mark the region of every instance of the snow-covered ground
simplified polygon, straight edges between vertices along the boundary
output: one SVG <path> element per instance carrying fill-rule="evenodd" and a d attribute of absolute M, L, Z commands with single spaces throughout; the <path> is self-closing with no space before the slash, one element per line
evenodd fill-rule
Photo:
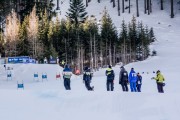
<path fill-rule="evenodd" d="M 101 69 L 97 72 L 95 72 L 91 84 L 95 86 L 95 91 L 87 91 L 82 81 L 82 76 L 73 76 L 71 80 L 71 91 L 65 91 L 62 78 L 56 80 L 55 75 L 62 72 L 62 68 L 57 65 L 39 64 L 40 65 L 30 64 L 15 64 L 17 65 L 10 64 L 6 67 L 12 67 L 12 80 L 7 80 L 7 72 L 1 64 L 0 67 L 0 120 L 178 120 L 180 111 L 180 86 L 179 74 L 180 72 L 180 56 L 179 52 L 180 40 L 180 23 L 179 25 L 180 15 L 177 14 L 174 19 L 170 19 L 168 13 L 165 11 L 154 11 L 151 16 L 145 15 L 141 13 L 141 18 L 136 18 L 149 26 L 154 28 L 155 36 L 156 34 L 157 41 L 150 46 L 152 51 L 154 48 L 157 52 L 157 56 L 151 57 L 144 61 L 129 64 L 124 67 L 129 71 L 131 67 L 134 67 L 135 71 L 140 73 L 145 72 L 142 75 L 143 79 L 142 92 L 140 93 L 122 92 L 121 86 L 118 83 L 118 77 L 120 69 L 118 65 L 113 68 L 116 74 L 115 83 L 115 91 L 111 92 L 106 92 L 106 84 L 105 69 Z M 123 14 L 118 18 L 116 9 L 113 9 L 108 0 L 102 0 L 102 4 L 98 4 L 96 0 L 90 0 L 92 1 L 87 9 L 90 15 L 93 14 L 100 19 L 101 17 L 100 11 L 106 6 L 116 26 L 120 28 L 121 20 L 125 18 L 126 22 L 132 18 L 132 14 Z M 160 69 L 166 80 L 166 86 L 164 87 L 165 93 L 161 94 L 157 93 L 156 82 L 150 78 L 156 75 L 152 72 Z M 17 80 L 19 83 L 23 80 L 24 84 L 24 89 L 17 89 Z M 62 16 L 66 12 L 68 4 L 68 0 L 65 0 L 64 5 L 64 9 L 60 6 L 64 11 L 62 11 Z M 33 79 L 33 73 L 39 73 L 39 81 Z M 48 78 L 42 82 L 41 75 L 46 72 Z M 135 8 L 133 6 L 132 10 L 135 15 Z M 141 7 L 144 1 L 140 1 Z M 159 9 L 157 5 L 153 5 L 157 9 Z"/>

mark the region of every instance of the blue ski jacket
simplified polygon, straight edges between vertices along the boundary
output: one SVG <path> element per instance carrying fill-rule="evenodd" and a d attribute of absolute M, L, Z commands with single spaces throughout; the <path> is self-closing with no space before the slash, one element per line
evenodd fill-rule
<path fill-rule="evenodd" d="M 135 71 L 133 70 L 131 70 L 129 74 L 129 82 L 136 82 L 137 80 L 137 75 Z"/>

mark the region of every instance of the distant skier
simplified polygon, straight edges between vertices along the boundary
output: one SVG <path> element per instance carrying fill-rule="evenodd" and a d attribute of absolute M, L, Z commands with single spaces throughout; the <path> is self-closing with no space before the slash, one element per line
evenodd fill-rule
<path fill-rule="evenodd" d="M 65 62 L 66 61 L 62 60 L 61 64 L 64 69 Z"/>
<path fill-rule="evenodd" d="M 69 65 L 65 65 L 65 67 L 63 71 L 64 85 L 65 89 L 67 90 L 71 90 L 70 83 L 70 79 L 72 75 L 72 71 L 71 70 L 68 66 Z"/>
<path fill-rule="evenodd" d="M 137 91 L 136 88 L 137 75 L 135 71 L 134 72 L 134 68 L 131 68 L 131 70 L 129 74 L 129 80 L 130 84 L 131 92 L 136 92 Z"/>
<path fill-rule="evenodd" d="M 114 89 L 114 80 L 115 74 L 110 64 L 108 70 L 107 68 L 105 75 L 106 73 L 107 79 L 107 84 L 106 82 L 107 87 L 107 91 L 110 91 L 110 88 L 112 92 Z M 111 88 L 108 87 L 112 86 L 111 87 Z"/>
<path fill-rule="evenodd" d="M 137 73 L 137 83 L 136 81 L 137 91 L 140 92 L 141 92 L 142 79 L 142 75 L 141 77 L 140 73 Z"/>
<path fill-rule="evenodd" d="M 119 76 L 119 84 L 121 84 L 122 88 L 122 90 L 127 92 L 128 90 L 128 73 L 122 65 Z"/>
<path fill-rule="evenodd" d="M 85 67 L 83 75 L 83 78 L 85 85 L 87 89 L 87 90 L 92 91 L 94 90 L 94 86 L 91 87 L 90 85 L 92 77 L 92 75 L 90 69 L 91 68 Z"/>
<path fill-rule="evenodd" d="M 155 79 L 157 84 L 157 88 L 159 93 L 164 93 L 163 86 L 165 85 L 164 81 L 165 81 L 164 77 L 161 73 L 159 69 L 156 73 L 158 75 L 156 77 L 152 77 L 152 79 Z"/>

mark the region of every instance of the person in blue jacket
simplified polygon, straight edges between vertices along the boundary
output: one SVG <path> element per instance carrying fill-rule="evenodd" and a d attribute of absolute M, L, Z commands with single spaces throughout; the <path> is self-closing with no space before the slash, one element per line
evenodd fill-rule
<path fill-rule="evenodd" d="M 141 92 L 142 79 L 142 75 L 141 77 L 140 73 L 137 73 L 137 83 L 136 81 L 137 91 L 140 92 Z"/>
<path fill-rule="evenodd" d="M 83 75 L 83 79 L 86 87 L 88 91 L 93 91 L 94 87 L 94 86 L 91 87 L 90 85 L 92 77 L 92 75 L 90 69 L 91 68 L 85 67 Z"/>
<path fill-rule="evenodd" d="M 134 72 L 134 68 L 131 68 L 131 70 L 129 74 L 129 80 L 131 91 L 132 92 L 136 92 L 137 91 L 136 88 L 137 75 L 135 71 Z"/>
<path fill-rule="evenodd" d="M 72 71 L 71 70 L 68 66 L 69 65 L 65 65 L 65 67 L 63 71 L 64 85 L 65 89 L 67 90 L 71 90 L 70 83 L 70 79 L 72 75 Z"/>

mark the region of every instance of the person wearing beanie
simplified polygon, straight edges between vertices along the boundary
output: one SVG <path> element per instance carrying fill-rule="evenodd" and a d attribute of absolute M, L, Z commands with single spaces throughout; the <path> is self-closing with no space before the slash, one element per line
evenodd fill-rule
<path fill-rule="evenodd" d="M 64 86 L 66 90 L 71 90 L 70 83 L 70 79 L 72 75 L 72 71 L 71 70 L 68 66 L 69 65 L 65 65 L 65 67 L 62 74 L 63 74 L 64 82 Z"/>
<path fill-rule="evenodd" d="M 105 73 L 107 77 L 106 88 L 107 86 L 107 91 L 111 91 L 109 90 L 113 91 L 114 89 L 114 80 L 115 74 L 110 64 L 109 66 Z"/>
<path fill-rule="evenodd" d="M 128 92 L 128 73 L 123 66 L 119 67 L 121 68 L 119 75 L 119 84 L 121 84 L 122 88 L 122 90 Z"/>
<path fill-rule="evenodd" d="M 93 91 L 94 90 L 94 86 L 91 87 L 90 85 L 92 77 L 91 71 L 90 68 L 86 67 L 85 67 L 83 75 L 83 82 L 85 83 L 85 87 L 86 87 L 88 91 Z"/>
<path fill-rule="evenodd" d="M 141 77 L 140 73 L 137 73 L 137 80 L 136 85 L 138 93 L 139 92 L 141 92 L 142 79 L 142 75 Z"/>

